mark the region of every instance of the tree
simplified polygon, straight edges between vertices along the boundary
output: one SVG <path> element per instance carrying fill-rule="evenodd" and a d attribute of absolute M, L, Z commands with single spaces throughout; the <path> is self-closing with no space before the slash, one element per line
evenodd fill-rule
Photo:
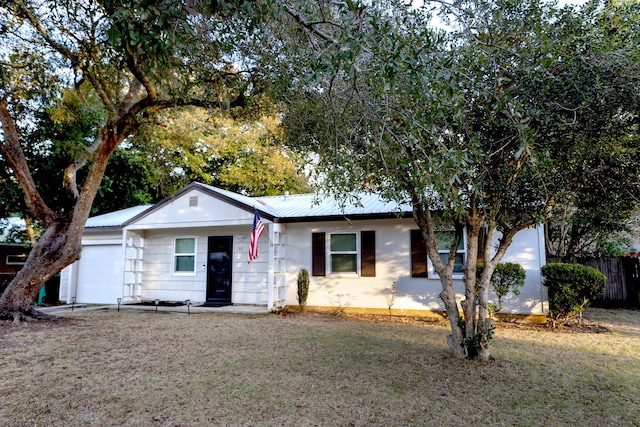
<path fill-rule="evenodd" d="M 192 181 L 198 181 L 240 193 L 255 196 L 281 194 L 285 191 L 300 193 L 308 190 L 301 160 L 281 144 L 278 127 L 279 119 L 274 116 L 255 117 L 248 112 L 222 113 L 211 115 L 204 108 L 191 108 L 163 112 L 153 123 L 142 126 L 139 133 L 131 140 L 131 148 L 152 159 L 155 168 L 154 185 L 165 194 L 171 194 Z"/>
<path fill-rule="evenodd" d="M 293 104 L 284 122 L 293 144 L 316 152 L 318 169 L 326 184 L 339 194 L 362 188 L 381 193 L 386 199 L 412 203 L 414 217 L 425 238 L 427 251 L 444 289 L 440 295 L 452 329 L 447 343 L 457 357 L 488 358 L 493 327 L 489 314 L 488 293 L 491 276 L 517 232 L 549 218 L 557 196 L 573 191 L 586 170 L 598 177 L 609 172 L 602 168 L 582 167 L 586 159 L 596 159 L 593 147 L 601 147 L 604 141 L 617 148 L 618 137 L 635 132 L 637 104 L 637 44 L 613 43 L 605 35 L 612 28 L 603 23 L 626 19 L 631 25 L 635 6 L 593 3 L 580 10 L 558 9 L 536 1 L 500 0 L 492 2 L 457 2 L 452 6 L 443 3 L 442 19 L 452 27 L 451 31 L 434 29 L 426 8 L 411 8 L 400 2 L 375 3 L 342 10 L 352 16 L 350 28 L 341 33 L 339 45 L 319 60 L 321 72 L 311 76 L 306 96 Z M 467 237 L 464 298 L 458 307 L 452 279 L 456 251 L 462 238 Z M 442 259 L 436 248 L 437 233 L 444 228 L 453 234 L 448 258 Z M 489 243 L 495 230 L 500 233 L 497 247 L 479 246 L 482 229 Z M 476 280 L 477 255 L 483 254 L 484 266 L 480 279 Z"/>
<path fill-rule="evenodd" d="M 108 161 L 119 145 L 138 132 L 142 124 L 164 110 L 185 105 L 194 105 L 226 111 L 250 105 L 255 94 L 264 93 L 270 85 L 258 84 L 271 73 L 262 64 L 261 40 L 268 32 L 266 15 L 277 16 L 279 11 L 300 16 L 291 8 L 279 6 L 280 2 L 212 2 L 165 0 L 158 2 L 142 0 L 48 2 L 43 0 L 17 0 L 0 4 L 0 109 L 0 155 L 21 189 L 25 210 L 44 229 L 22 269 L 0 298 L 0 316 L 18 319 L 40 315 L 31 307 L 34 296 L 46 280 L 79 257 L 81 234 L 106 170 Z M 65 143 L 61 152 L 60 183 L 54 202 L 36 186 L 35 172 L 27 148 L 29 141 L 25 139 L 43 111 L 65 95 L 82 107 L 88 128 L 79 133 L 75 127 L 59 134 Z M 51 154 L 61 148 L 54 138 L 35 147 Z"/>
<path fill-rule="evenodd" d="M 640 173 L 638 133 L 636 129 L 631 129 L 634 133 L 626 137 L 619 137 L 612 143 L 605 140 L 598 143 L 594 155 L 583 159 L 582 165 L 584 171 L 575 191 L 559 196 L 553 211 L 553 216 L 546 222 L 546 249 L 549 257 L 568 261 L 574 256 L 601 255 L 623 255 L 629 253 L 630 241 L 629 236 L 634 232 L 633 228 L 640 203 Z"/>

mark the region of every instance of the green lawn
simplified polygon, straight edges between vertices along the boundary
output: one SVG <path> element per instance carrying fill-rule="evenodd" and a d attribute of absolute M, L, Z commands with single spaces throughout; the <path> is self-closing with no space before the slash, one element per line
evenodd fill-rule
<path fill-rule="evenodd" d="M 414 321 L 408 322 L 331 317 L 323 315 L 264 315 L 208 314 L 186 315 L 104 311 L 67 313 L 68 322 L 32 324 L 15 327 L 3 324 L 0 346 L 0 426 L 204 426 L 208 425 L 285 426 L 475 426 L 486 425 L 527 426 L 640 426 L 640 311 L 591 309 L 586 315 L 587 321 L 608 327 L 606 333 L 558 332 L 533 328 L 498 327 L 493 349 L 495 360 L 487 363 L 452 359 L 445 345 L 446 325 Z"/>

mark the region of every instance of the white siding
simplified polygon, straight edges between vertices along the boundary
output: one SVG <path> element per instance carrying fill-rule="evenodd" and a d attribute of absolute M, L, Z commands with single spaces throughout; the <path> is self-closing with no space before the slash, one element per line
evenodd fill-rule
<path fill-rule="evenodd" d="M 440 282 L 437 278 L 411 278 L 410 230 L 418 228 L 412 219 L 389 219 L 354 221 L 287 224 L 287 288 L 286 305 L 297 305 L 296 277 L 300 268 L 306 268 L 311 273 L 311 232 L 324 232 L 357 231 L 376 230 L 376 277 L 354 277 L 350 278 L 330 277 L 311 277 L 308 301 L 308 306 L 319 306 L 387 309 L 386 291 L 395 281 L 398 294 L 393 308 L 409 310 L 444 310 L 439 294 L 442 290 Z M 503 313 L 539 314 L 543 311 L 539 267 L 545 262 L 541 259 L 540 244 L 541 229 L 529 229 L 518 234 L 503 261 L 518 262 L 527 270 L 526 283 L 519 297 L 507 297 L 503 302 L 505 307 Z M 454 284 L 459 300 L 463 299 L 464 288 L 462 280 L 455 280 Z"/>
<path fill-rule="evenodd" d="M 186 193 L 132 224 L 131 229 L 165 229 L 239 225 L 249 223 L 251 228 L 254 213 L 223 202 L 194 189 Z M 197 197 L 197 206 L 191 206 L 190 201 L 192 197 Z"/>
<path fill-rule="evenodd" d="M 142 300 L 158 299 L 166 301 L 182 301 L 189 299 L 195 302 L 205 302 L 206 295 L 208 236 L 233 236 L 232 295 L 232 304 L 267 304 L 267 279 L 269 244 L 266 231 L 261 237 L 259 243 L 259 258 L 247 265 L 247 260 L 251 222 L 241 227 L 191 228 L 164 230 L 149 230 L 144 233 L 145 245 L 143 264 Z M 197 237 L 196 270 L 195 275 L 177 275 L 173 273 L 172 245 L 175 236 L 193 236 Z"/>

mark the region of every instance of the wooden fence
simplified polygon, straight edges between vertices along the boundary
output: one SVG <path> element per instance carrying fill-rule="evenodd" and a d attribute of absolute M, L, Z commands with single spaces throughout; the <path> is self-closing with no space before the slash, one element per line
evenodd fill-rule
<path fill-rule="evenodd" d="M 605 293 L 601 299 L 593 303 L 597 306 L 613 307 L 640 308 L 640 259 L 633 257 L 583 257 L 581 258 L 573 258 L 566 262 L 577 263 L 595 268 L 604 274 L 607 278 Z M 561 262 L 561 261 L 548 258 L 546 262 Z"/>

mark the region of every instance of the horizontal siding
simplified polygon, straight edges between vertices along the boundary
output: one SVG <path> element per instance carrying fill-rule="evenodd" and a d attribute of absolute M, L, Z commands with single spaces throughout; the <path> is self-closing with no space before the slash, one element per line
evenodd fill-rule
<path fill-rule="evenodd" d="M 206 298 L 206 272 L 208 241 L 208 236 L 233 236 L 232 295 L 232 304 L 267 304 L 267 281 L 269 243 L 266 231 L 262 236 L 259 243 L 259 258 L 247 265 L 247 258 L 249 243 L 250 227 L 218 227 L 201 229 L 191 228 L 169 231 L 165 230 L 159 231 L 148 230 L 144 232 L 145 242 L 143 265 L 142 299 L 158 299 L 170 301 L 179 301 L 190 299 L 195 302 L 204 302 Z M 191 275 L 177 275 L 173 273 L 173 247 L 174 237 L 183 237 L 192 236 L 197 237 L 196 262 L 196 273 Z"/>

